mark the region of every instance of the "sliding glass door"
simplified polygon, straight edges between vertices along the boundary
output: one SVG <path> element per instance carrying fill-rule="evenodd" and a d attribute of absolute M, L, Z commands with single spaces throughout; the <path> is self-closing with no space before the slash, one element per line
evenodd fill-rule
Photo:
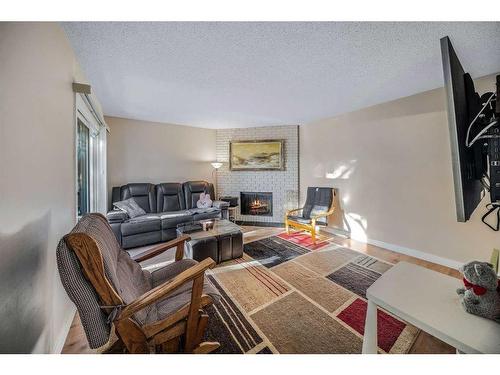
<path fill-rule="evenodd" d="M 106 167 L 106 129 L 104 125 L 100 125 L 86 103 L 79 94 L 76 97 L 76 150 L 75 154 L 76 158 L 76 194 L 77 218 L 90 212 L 98 212 L 105 213 L 107 209 Z"/>
<path fill-rule="evenodd" d="M 79 119 L 77 119 L 77 194 L 77 211 L 79 217 L 89 212 L 90 212 L 90 135 L 89 128 Z"/>

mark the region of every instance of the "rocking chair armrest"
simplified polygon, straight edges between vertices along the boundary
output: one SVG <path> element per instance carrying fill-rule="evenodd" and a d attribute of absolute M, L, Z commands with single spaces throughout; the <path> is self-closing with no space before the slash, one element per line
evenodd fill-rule
<path fill-rule="evenodd" d="M 124 307 L 121 312 L 117 317 L 116 320 L 122 320 L 127 318 L 151 304 L 156 302 L 183 285 L 188 282 L 204 276 L 205 271 L 213 267 L 216 263 L 210 258 L 206 258 L 205 260 L 182 272 L 170 280 L 145 293 L 134 301 Z"/>
<path fill-rule="evenodd" d="M 139 263 L 146 260 L 150 259 L 166 251 L 167 250 L 176 246 L 177 248 L 175 256 L 175 260 L 177 261 L 182 259 L 184 254 L 184 243 L 192 238 L 187 235 L 183 235 L 165 243 L 159 244 L 150 249 L 150 250 L 131 258 L 135 261 Z"/>

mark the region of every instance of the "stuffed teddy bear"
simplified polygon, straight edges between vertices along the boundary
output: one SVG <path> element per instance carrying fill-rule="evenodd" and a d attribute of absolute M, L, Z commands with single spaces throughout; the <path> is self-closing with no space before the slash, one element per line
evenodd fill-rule
<path fill-rule="evenodd" d="M 464 287 L 457 289 L 457 293 L 460 297 L 461 303 L 465 310 L 469 313 L 495 320 L 500 323 L 500 283 L 491 263 L 473 261 L 464 265 L 459 269 L 463 276 Z"/>
<path fill-rule="evenodd" d="M 204 193 L 201 193 L 198 201 L 197 202 L 197 207 L 200 208 L 207 208 L 212 207 L 212 201 L 210 197 L 210 194 L 207 194 L 203 192 Z"/>

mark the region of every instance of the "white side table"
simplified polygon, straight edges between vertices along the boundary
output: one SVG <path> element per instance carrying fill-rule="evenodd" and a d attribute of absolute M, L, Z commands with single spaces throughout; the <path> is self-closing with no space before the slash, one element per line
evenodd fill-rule
<path fill-rule="evenodd" d="M 460 304 L 456 289 L 462 285 L 461 280 L 405 262 L 400 262 L 387 271 L 373 284 L 368 288 L 367 293 L 368 304 L 363 345 L 363 354 L 377 354 L 377 307 L 380 307 L 452 346 L 463 353 L 500 353 L 500 324 L 465 312 Z"/>

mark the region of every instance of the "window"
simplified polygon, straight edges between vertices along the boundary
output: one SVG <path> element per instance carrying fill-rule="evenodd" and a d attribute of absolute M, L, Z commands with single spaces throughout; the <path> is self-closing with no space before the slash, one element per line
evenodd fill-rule
<path fill-rule="evenodd" d="M 89 212 L 90 203 L 89 199 L 90 191 L 89 168 L 90 151 L 89 142 L 90 144 L 89 130 L 80 119 L 77 119 L 77 208 L 78 216 L 81 216 Z"/>
<path fill-rule="evenodd" d="M 84 95 L 76 94 L 76 194 L 76 205 L 78 217 L 90 212 L 98 212 L 105 213 L 107 208 L 106 165 L 106 127 L 103 121 L 96 114 L 88 99 Z"/>

